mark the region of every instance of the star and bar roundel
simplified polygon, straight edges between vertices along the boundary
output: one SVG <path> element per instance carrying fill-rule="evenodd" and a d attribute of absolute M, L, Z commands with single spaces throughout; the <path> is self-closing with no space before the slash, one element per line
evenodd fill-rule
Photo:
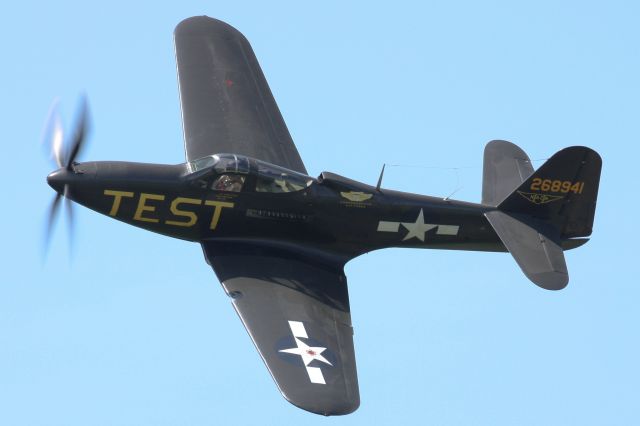
<path fill-rule="evenodd" d="M 299 365 L 301 360 L 311 383 L 320 384 L 326 384 L 325 378 L 321 367 L 334 367 L 336 363 L 336 358 L 330 350 L 322 343 L 310 338 L 303 322 L 297 321 L 288 321 L 292 336 L 287 336 L 279 341 L 276 349 L 283 359 L 288 362 Z"/>
<path fill-rule="evenodd" d="M 427 232 L 435 229 L 435 235 L 441 235 L 454 236 L 458 234 L 460 226 L 456 225 L 440 224 L 435 224 L 425 223 L 423 209 L 421 209 L 415 222 L 379 221 L 377 231 L 382 232 L 398 233 L 401 225 L 407 232 L 402 241 L 406 241 L 415 238 L 425 243 L 425 236 Z"/>

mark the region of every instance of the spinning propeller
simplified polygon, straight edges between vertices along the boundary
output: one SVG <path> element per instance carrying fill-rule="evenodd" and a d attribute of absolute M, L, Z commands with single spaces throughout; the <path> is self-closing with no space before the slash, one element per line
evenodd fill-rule
<path fill-rule="evenodd" d="M 69 233 L 70 241 L 73 241 L 73 213 L 72 204 L 68 196 L 70 188 L 68 183 L 72 175 L 76 173 L 74 166 L 74 162 L 84 147 L 88 130 L 89 113 L 86 97 L 82 96 L 79 103 L 79 113 L 71 138 L 65 141 L 58 105 L 58 100 L 54 101 L 46 122 L 43 140 L 46 146 L 50 146 L 50 154 L 54 164 L 58 169 L 47 176 L 47 181 L 57 192 L 50 206 L 47 219 L 45 239 L 45 252 L 48 247 L 53 225 L 56 220 L 63 199 L 69 223 Z"/>

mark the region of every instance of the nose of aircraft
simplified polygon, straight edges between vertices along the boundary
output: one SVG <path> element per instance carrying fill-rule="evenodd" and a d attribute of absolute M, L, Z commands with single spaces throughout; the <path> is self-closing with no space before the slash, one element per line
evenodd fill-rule
<path fill-rule="evenodd" d="M 64 168 L 60 168 L 47 176 L 47 183 L 57 192 L 63 194 L 65 185 L 69 183 L 73 174 L 74 173 Z"/>
<path fill-rule="evenodd" d="M 74 187 L 82 187 L 91 181 L 95 178 L 97 167 L 96 163 L 92 162 L 87 162 L 83 163 L 75 163 L 71 171 L 64 167 L 53 172 L 47 176 L 47 183 L 56 191 L 62 195 L 65 191 L 65 186 L 73 184 Z"/>

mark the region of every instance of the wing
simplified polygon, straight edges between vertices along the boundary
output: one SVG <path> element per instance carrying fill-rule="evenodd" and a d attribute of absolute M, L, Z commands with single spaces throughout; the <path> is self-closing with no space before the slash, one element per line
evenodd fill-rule
<path fill-rule="evenodd" d="M 343 272 L 343 261 L 304 254 L 300 249 L 296 251 L 242 244 L 204 242 L 202 246 L 207 260 L 216 273 L 281 393 L 291 403 L 310 412 L 326 415 L 347 414 L 357 409 L 360 403 L 346 279 Z"/>
<path fill-rule="evenodd" d="M 176 27 L 174 35 L 186 155 L 187 161 L 217 153 L 232 153 L 245 155 L 288 168 L 306 174 L 306 170 L 286 126 L 249 42 L 239 31 L 224 22 L 204 16 L 187 18 Z"/>

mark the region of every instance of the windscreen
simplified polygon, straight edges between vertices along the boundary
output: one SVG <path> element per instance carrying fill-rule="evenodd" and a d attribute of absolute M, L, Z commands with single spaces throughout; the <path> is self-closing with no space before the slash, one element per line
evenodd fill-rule
<path fill-rule="evenodd" d="M 192 173 L 212 167 L 214 168 L 217 173 L 225 173 L 230 172 L 247 174 L 250 171 L 248 158 L 244 156 L 232 154 L 217 154 L 200 158 L 188 163 Z"/>

